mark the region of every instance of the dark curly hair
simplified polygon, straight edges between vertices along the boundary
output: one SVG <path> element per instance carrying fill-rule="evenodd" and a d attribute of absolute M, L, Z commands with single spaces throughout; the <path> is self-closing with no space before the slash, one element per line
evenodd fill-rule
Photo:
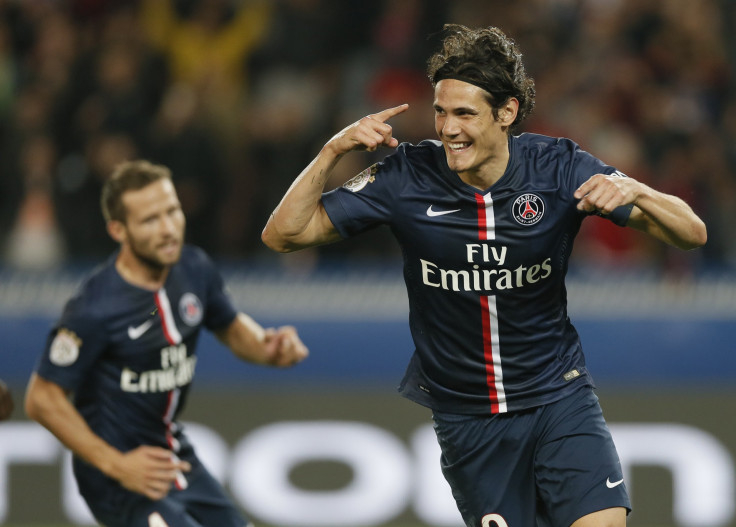
<path fill-rule="evenodd" d="M 522 55 L 516 44 L 499 29 L 494 27 L 473 29 L 457 24 L 446 24 L 443 29 L 446 35 L 442 43 L 442 49 L 429 58 L 427 72 L 433 87 L 441 80 L 451 78 L 468 82 L 484 89 L 487 93 L 487 99 L 492 108 L 494 118 L 498 119 L 498 111 L 512 96 L 519 101 L 519 109 L 512 127 L 517 126 L 532 112 L 535 101 L 535 88 L 533 79 L 527 76 L 522 60 Z"/>

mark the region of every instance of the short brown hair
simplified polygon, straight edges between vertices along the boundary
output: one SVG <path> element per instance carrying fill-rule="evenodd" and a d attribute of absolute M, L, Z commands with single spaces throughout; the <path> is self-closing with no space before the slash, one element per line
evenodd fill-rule
<path fill-rule="evenodd" d="M 101 205 L 103 216 L 106 221 L 119 221 L 124 223 L 126 219 L 126 211 L 122 201 L 122 196 L 126 191 L 142 189 L 150 184 L 162 179 L 171 179 L 171 172 L 166 166 L 157 165 L 145 160 L 135 160 L 121 163 L 116 166 L 108 180 L 104 184 L 101 195 Z"/>
<path fill-rule="evenodd" d="M 427 72 L 433 87 L 442 79 L 453 78 L 476 85 L 486 91 L 488 101 L 492 108 L 494 118 L 498 118 L 498 110 L 512 97 L 519 101 L 518 113 L 512 126 L 516 126 L 531 113 L 535 102 L 535 88 L 533 79 L 527 76 L 520 51 L 515 42 L 496 27 L 472 29 L 458 24 L 445 24 L 444 29 L 446 35 L 442 43 L 442 48 L 429 59 Z"/>

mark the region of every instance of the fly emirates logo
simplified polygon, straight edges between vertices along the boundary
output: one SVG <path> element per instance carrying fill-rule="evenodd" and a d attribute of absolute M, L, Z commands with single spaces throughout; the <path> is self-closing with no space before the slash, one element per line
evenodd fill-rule
<path fill-rule="evenodd" d="M 123 391 L 135 393 L 147 393 L 166 392 L 190 383 L 194 375 L 196 360 L 196 356 L 187 357 L 187 349 L 185 344 L 181 344 L 161 349 L 161 369 L 151 370 L 138 373 L 126 368 L 122 370 L 120 383 Z"/>
<path fill-rule="evenodd" d="M 485 244 L 466 244 L 466 260 L 473 268 L 460 270 L 443 269 L 434 263 L 420 258 L 423 283 L 428 286 L 455 291 L 485 291 L 504 290 L 522 287 L 550 277 L 552 270 L 550 257 L 540 263 L 529 266 L 520 266 L 514 269 L 509 269 L 502 266 L 506 263 L 507 246 L 496 247 Z M 481 268 L 481 264 L 490 264 L 496 266 L 489 268 Z"/>

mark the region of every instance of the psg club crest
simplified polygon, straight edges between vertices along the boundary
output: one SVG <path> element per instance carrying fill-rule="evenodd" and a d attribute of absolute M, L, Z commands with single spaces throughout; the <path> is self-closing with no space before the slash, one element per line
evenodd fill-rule
<path fill-rule="evenodd" d="M 543 200 L 535 194 L 526 193 L 520 196 L 513 202 L 512 213 L 514 218 L 519 224 L 527 226 L 537 224 L 542 218 L 545 211 L 545 206 Z"/>
<path fill-rule="evenodd" d="M 377 165 L 375 164 L 356 175 L 342 186 L 353 192 L 357 192 L 361 190 L 369 183 L 375 182 L 375 175 L 377 171 Z"/>
<path fill-rule="evenodd" d="M 179 304 L 179 313 L 183 321 L 190 326 L 196 326 L 201 322 L 203 315 L 202 304 L 198 297 L 192 293 L 185 293 L 181 298 Z"/>

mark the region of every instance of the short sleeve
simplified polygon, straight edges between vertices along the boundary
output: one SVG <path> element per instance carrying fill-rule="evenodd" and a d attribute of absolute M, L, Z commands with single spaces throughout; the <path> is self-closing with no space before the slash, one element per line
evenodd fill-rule
<path fill-rule="evenodd" d="M 237 311 L 233 305 L 230 297 L 226 291 L 224 281 L 219 271 L 212 260 L 202 252 L 203 272 L 206 277 L 206 284 L 207 290 L 205 312 L 204 324 L 207 329 L 211 331 L 216 331 L 227 326 L 234 320 L 237 315 Z"/>
<path fill-rule="evenodd" d="M 61 317 L 48 336 L 44 351 L 36 364 L 36 372 L 42 377 L 57 384 L 70 391 L 74 391 L 100 356 L 105 350 L 108 344 L 104 322 L 97 319 L 96 314 L 91 310 L 86 308 L 83 297 L 77 296 L 69 301 L 65 307 Z"/>
<path fill-rule="evenodd" d="M 628 177 L 625 174 L 613 167 L 604 163 L 600 160 L 589 153 L 576 147 L 574 151 L 574 160 L 572 164 L 572 173 L 574 185 L 573 192 L 591 177 L 598 173 L 620 177 Z M 595 215 L 611 221 L 615 224 L 621 226 L 625 226 L 632 210 L 633 204 L 617 207 L 609 215 L 605 215 L 598 213 L 590 213 L 590 215 Z"/>
<path fill-rule="evenodd" d="M 340 187 L 322 195 L 322 203 L 332 223 L 343 238 L 354 236 L 377 226 L 391 223 L 396 202 L 396 196 L 400 195 L 400 187 L 405 179 L 401 176 L 407 168 L 407 163 L 405 149 L 406 145 L 401 144 L 395 153 L 387 157 L 382 161 L 367 168 Z"/>

